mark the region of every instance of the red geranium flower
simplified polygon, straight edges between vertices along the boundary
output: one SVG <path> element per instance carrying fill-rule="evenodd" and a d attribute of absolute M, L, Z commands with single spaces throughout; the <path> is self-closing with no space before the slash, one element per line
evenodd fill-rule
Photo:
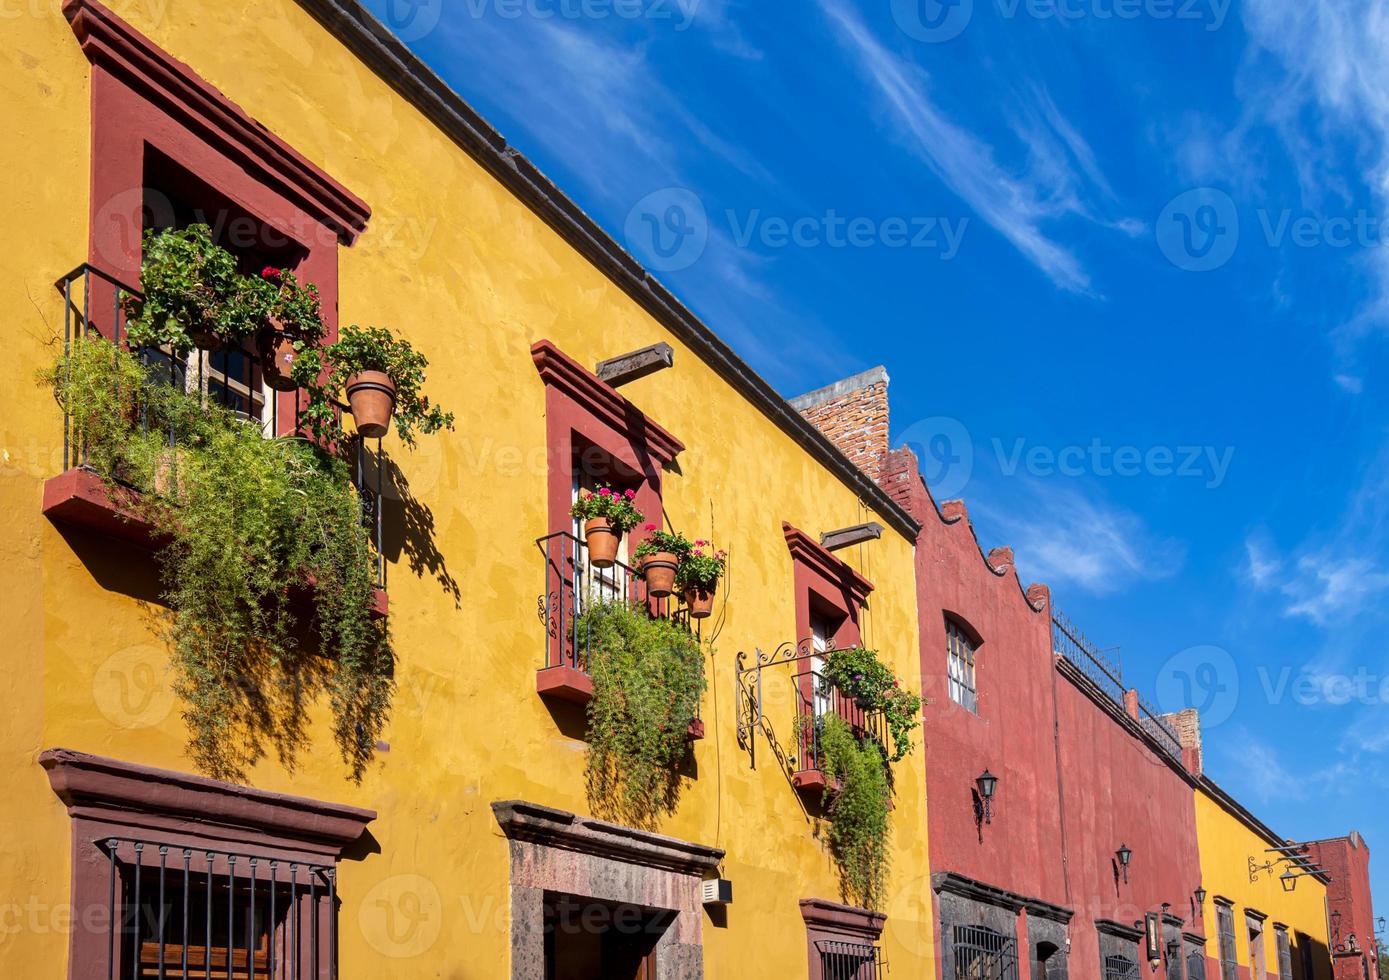
<path fill-rule="evenodd" d="M 279 278 L 281 274 L 281 271 L 272 266 L 267 266 L 261 272 L 262 278 L 271 279 Z"/>

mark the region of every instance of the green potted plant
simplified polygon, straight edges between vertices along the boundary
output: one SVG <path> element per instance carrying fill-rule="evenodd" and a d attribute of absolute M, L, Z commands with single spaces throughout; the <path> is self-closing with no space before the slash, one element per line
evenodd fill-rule
<path fill-rule="evenodd" d="M 615 565 L 621 538 L 645 519 L 634 503 L 636 492 L 630 489 L 620 492 L 608 486 L 600 486 L 595 493 L 581 492 L 578 499 L 571 507 L 571 517 L 583 522 L 583 531 L 589 554 L 589 561 L 594 568 L 604 569 Z"/>
<path fill-rule="evenodd" d="M 678 567 L 694 546 L 681 534 L 663 530 L 653 523 L 646 525 L 647 536 L 636 549 L 634 556 L 643 574 L 649 597 L 664 598 L 674 591 Z"/>
<path fill-rule="evenodd" d="M 263 324 L 256 337 L 263 375 L 267 384 L 276 391 L 292 391 L 300 387 L 293 374 L 293 366 L 300 350 L 320 346 L 325 334 L 320 298 L 316 285 L 301 284 L 292 272 L 267 265 L 258 279 L 247 279 L 248 287 L 255 292 L 262 309 Z"/>
<path fill-rule="evenodd" d="M 321 348 L 301 347 L 292 369 L 293 380 L 310 391 L 310 403 L 300 418 L 305 426 L 320 436 L 337 434 L 336 412 L 327 392 L 344 391 L 359 434 L 367 438 L 384 437 L 394 419 L 400 439 L 411 447 L 415 444 L 415 433 L 432 434 L 444 428 L 452 428 L 454 415 L 430 404 L 422 392 L 428 360 L 407 341 L 398 338 L 387 328 L 349 325 L 342 328 L 338 340 Z"/>
<path fill-rule="evenodd" d="M 697 619 L 710 617 L 717 587 L 726 569 L 727 555 L 725 551 L 713 549 L 711 542 L 702 539 L 696 541 L 680 562 L 676 577 L 676 586 L 682 592 L 691 617 Z"/>
<path fill-rule="evenodd" d="M 136 348 L 165 348 L 181 359 L 194 348 L 211 349 L 241 344 L 258 329 L 259 302 L 254 290 L 245 288 L 244 278 L 237 273 L 235 257 L 212 241 L 210 228 L 204 224 L 194 224 L 183 230 L 147 231 L 144 238 L 141 277 L 142 295 L 124 298 L 129 343 Z"/>

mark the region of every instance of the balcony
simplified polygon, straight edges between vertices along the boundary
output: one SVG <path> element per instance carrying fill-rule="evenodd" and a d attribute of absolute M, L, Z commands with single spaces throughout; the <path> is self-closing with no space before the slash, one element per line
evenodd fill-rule
<path fill-rule="evenodd" d="M 792 783 L 797 791 L 816 800 L 822 798 L 826 790 L 833 792 L 835 787 L 829 785 L 825 771 L 825 754 L 821 744 L 824 718 L 837 715 L 848 724 L 858 738 L 872 740 L 887 752 L 891 743 L 886 718 L 882 711 L 866 711 L 817 671 L 809 670 L 796 675 L 795 681 L 800 737 L 800 755 L 792 775 Z"/>
<path fill-rule="evenodd" d="M 120 474 L 99 472 L 67 406 L 63 406 L 63 471 L 45 482 L 42 512 L 57 526 L 81 529 L 125 542 L 141 550 L 152 550 L 159 545 L 151 528 L 141 520 L 133 506 L 142 491 L 121 481 Z M 162 349 L 142 349 L 136 353 L 157 373 L 167 372 L 169 384 L 204 393 L 207 400 L 223 405 L 272 436 L 298 434 L 299 395 L 277 391 L 265 384 L 258 355 L 247 349 L 193 352 L 186 361 L 178 361 Z M 125 343 L 125 302 L 140 292 L 89 265 L 81 266 L 55 284 L 63 297 L 64 350 L 99 338 Z M 375 584 L 373 615 L 383 617 L 388 613 L 383 545 L 382 499 L 385 469 L 379 445 L 373 454 L 360 438 L 349 449 L 354 485 L 362 502 L 362 520 L 373 544 Z M 146 413 L 140 420 L 146 427 L 150 424 Z"/>
<path fill-rule="evenodd" d="M 592 639 L 585 630 L 581 615 L 591 604 L 602 602 L 632 602 L 644 604 L 653 616 L 670 618 L 689 624 L 689 618 L 676 596 L 649 598 L 641 571 L 620 561 L 605 569 L 596 568 L 588 560 L 586 543 L 569 532 L 558 532 L 538 538 L 536 544 L 545 562 L 545 590 L 538 598 L 537 615 L 547 635 L 543 665 L 537 672 L 537 693 L 545 698 L 583 707 L 593 698 L 593 683 L 588 669 Z M 704 723 L 698 719 L 689 726 L 692 740 L 704 737 Z"/>

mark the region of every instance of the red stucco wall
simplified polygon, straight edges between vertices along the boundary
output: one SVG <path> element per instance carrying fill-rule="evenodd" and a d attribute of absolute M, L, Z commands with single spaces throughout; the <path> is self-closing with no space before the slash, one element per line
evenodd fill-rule
<path fill-rule="evenodd" d="M 1315 842 L 1310 845 L 1310 858 L 1329 872 L 1330 880 L 1327 887 L 1335 980 L 1378 980 L 1378 966 L 1375 954 L 1375 922 L 1369 880 L 1369 846 L 1357 832 L 1347 837 Z M 1353 935 L 1362 953 L 1350 953 L 1348 946 Z"/>

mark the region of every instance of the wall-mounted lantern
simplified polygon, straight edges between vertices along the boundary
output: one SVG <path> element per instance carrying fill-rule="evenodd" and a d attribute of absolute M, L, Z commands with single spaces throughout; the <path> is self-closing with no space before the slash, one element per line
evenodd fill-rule
<path fill-rule="evenodd" d="M 980 798 L 982 802 L 983 812 L 985 822 L 991 824 L 992 800 L 997 789 L 998 778 L 986 769 L 983 774 L 976 778 L 976 784 Z"/>
<path fill-rule="evenodd" d="M 1127 871 L 1132 857 L 1132 850 L 1122 843 L 1120 847 L 1116 852 L 1116 856 L 1123 873 L 1123 879 L 1126 884 L 1128 883 Z"/>
<path fill-rule="evenodd" d="M 1284 891 L 1289 893 L 1295 891 L 1299 875 L 1297 875 L 1289 871 L 1283 873 L 1279 879 Z"/>
<path fill-rule="evenodd" d="M 1199 884 L 1194 893 L 1194 895 L 1198 908 L 1203 909 L 1208 893 L 1206 889 Z"/>

